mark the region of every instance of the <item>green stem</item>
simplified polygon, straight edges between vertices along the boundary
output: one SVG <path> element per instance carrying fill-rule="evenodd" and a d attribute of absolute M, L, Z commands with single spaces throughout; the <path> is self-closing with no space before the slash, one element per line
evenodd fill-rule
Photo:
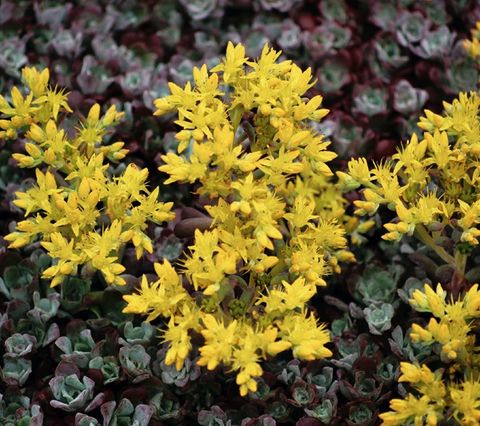
<path fill-rule="evenodd" d="M 445 249 L 439 246 L 433 239 L 423 225 L 420 224 L 415 227 L 415 234 L 420 241 L 421 241 L 433 250 L 442 260 L 458 269 L 457 263 L 455 258 L 448 253 L 447 253 Z"/>
<path fill-rule="evenodd" d="M 455 260 L 457 267 L 457 268 L 462 275 L 466 274 L 465 273 L 466 264 L 467 260 L 467 256 L 466 255 L 461 253 L 457 250 L 455 252 Z"/>

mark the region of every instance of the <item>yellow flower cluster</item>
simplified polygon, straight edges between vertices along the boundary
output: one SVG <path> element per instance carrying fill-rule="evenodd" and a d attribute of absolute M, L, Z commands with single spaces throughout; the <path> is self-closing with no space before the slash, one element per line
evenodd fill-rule
<path fill-rule="evenodd" d="M 471 287 L 462 299 L 455 302 L 447 303 L 445 301 L 447 294 L 439 284 L 435 291 L 426 284 L 423 292 L 416 290 L 413 294 L 410 303 L 418 312 L 429 312 L 433 314 L 427 326 L 423 328 L 417 324 L 413 324 L 412 328 L 411 337 L 414 342 L 421 342 L 427 345 L 440 342 L 441 348 L 441 358 L 443 362 L 448 363 L 452 361 L 464 365 L 468 364 L 474 351 L 475 339 L 471 332 L 474 326 L 473 320 L 480 318 L 480 294 L 477 283 Z"/>
<path fill-rule="evenodd" d="M 113 106 L 101 117 L 99 104 L 94 104 L 72 138 L 60 127 L 58 120 L 60 112 L 70 112 L 65 92 L 49 87 L 48 68 L 39 73 L 35 68 L 24 68 L 23 78 L 29 92 L 25 97 L 15 86 L 11 91 L 11 103 L 0 95 L 0 113 L 4 116 L 0 121 L 0 138 L 16 138 L 24 132 L 26 154 L 13 154 L 21 167 L 36 167 L 36 185 L 23 192 L 17 192 L 14 203 L 25 211 L 26 219 L 17 224 L 16 230 L 5 237 L 11 248 L 20 248 L 32 242 L 41 236 L 41 244 L 54 260 L 53 265 L 44 271 L 43 277 L 51 280 L 51 287 L 60 284 L 66 276 L 78 273 L 78 266 L 85 265 L 91 269 L 101 271 L 109 284 L 125 284 L 120 275 L 124 270 L 119 258 L 120 247 L 132 241 L 138 258 L 145 251 L 152 252 L 151 240 L 145 233 L 147 221 L 160 222 L 172 219 L 173 215 L 170 211 L 172 204 L 158 202 L 158 188 L 151 192 L 146 187 L 147 169 L 141 170 L 133 164 L 129 164 L 121 176 L 113 177 L 108 173 L 105 158 L 112 160 L 122 159 L 127 151 L 119 141 L 102 147 L 101 142 L 109 127 L 113 126 L 123 116 Z M 43 171 L 39 168 L 43 163 L 48 167 Z"/>
<path fill-rule="evenodd" d="M 452 290 L 460 290 L 454 285 L 457 280 L 468 288 L 468 283 L 464 276 L 469 254 L 479 244 L 480 196 L 478 189 L 480 182 L 480 95 L 473 93 L 462 93 L 451 103 L 444 102 L 444 113 L 440 115 L 427 110 L 417 125 L 425 132 L 421 141 L 416 135 L 390 160 L 370 168 L 364 159 L 350 160 L 348 173 L 338 173 L 345 189 L 355 189 L 364 186 L 363 199 L 355 202 L 358 215 L 374 214 L 380 205 L 385 204 L 398 215 L 393 221 L 384 225 L 388 232 L 382 237 L 387 240 L 399 240 L 405 235 L 413 235 L 430 248 L 446 263 L 453 267 Z M 480 360 L 476 338 L 480 313 L 480 292 L 476 283 L 457 301 L 447 301 L 447 293 L 440 284 L 434 290 L 426 283 L 423 291 L 415 290 L 409 303 L 419 312 L 430 312 L 432 316 L 424 327 L 413 323 L 410 336 L 413 342 L 431 346 L 446 367 L 432 372 L 427 365 L 418 366 L 407 362 L 402 363 L 400 380 L 409 383 L 418 396 L 409 393 L 405 399 L 393 399 L 390 403 L 391 411 L 380 415 L 384 425 L 436 425 L 443 421 L 472 426 L 480 424 Z M 473 58 L 480 58 L 480 22 L 472 32 L 472 39 L 463 44 Z"/>
<path fill-rule="evenodd" d="M 479 59 L 480 57 L 480 21 L 478 21 L 475 28 L 471 30 L 471 40 L 465 40 L 464 43 L 464 47 L 470 56 L 474 58 L 475 59 Z"/>
<path fill-rule="evenodd" d="M 397 216 L 393 221 L 384 225 L 387 231 L 383 237 L 387 240 L 399 240 L 405 235 L 413 235 L 430 247 L 447 263 L 453 266 L 460 274 L 464 274 L 467 253 L 479 243 L 480 203 L 478 188 L 480 184 L 480 120 L 479 116 L 480 96 L 476 93 L 462 93 L 451 103 L 444 102 L 445 113 L 441 116 L 426 109 L 418 124 L 425 133 L 421 139 L 414 134 L 408 143 L 403 147 L 389 160 L 369 167 L 365 159 L 354 159 L 349 162 L 347 173 L 337 172 L 346 190 L 364 187 L 363 199 L 355 201 L 357 215 L 373 215 L 381 205 L 387 205 L 389 209 L 395 211 Z M 443 247 L 441 241 L 448 236 L 452 236 L 454 249 L 449 252 Z"/>
<path fill-rule="evenodd" d="M 435 426 L 442 420 L 452 417 L 461 425 L 472 426 L 480 424 L 480 357 L 475 342 L 480 314 L 480 294 L 477 283 L 471 287 L 461 300 L 454 302 L 446 303 L 446 293 L 439 284 L 435 291 L 426 284 L 423 292 L 416 289 L 409 303 L 418 311 L 432 313 L 435 318 L 431 318 L 426 328 L 413 324 L 411 337 L 414 342 L 421 342 L 428 345 L 440 345 L 441 359 L 450 368 L 445 372 L 439 369 L 433 372 L 425 365 L 420 366 L 405 362 L 401 363 L 402 374 L 399 381 L 408 382 L 418 392 L 419 398 L 409 393 L 405 399 L 393 399 L 390 403 L 391 411 L 380 415 L 384 425 L 392 426 L 413 424 Z"/>
<path fill-rule="evenodd" d="M 330 356 L 331 352 L 324 346 L 329 340 L 328 333 L 307 310 L 307 303 L 316 292 L 316 286 L 326 286 L 324 275 L 339 269 L 338 261 L 354 261 L 353 255 L 346 249 L 345 224 L 359 242 L 372 223 L 362 223 L 345 217 L 344 201 L 338 188 L 328 181 L 332 173 L 326 163 L 336 155 L 326 149 L 329 144 L 314 129 L 312 122 L 320 120 L 328 111 L 320 108 L 322 97 L 304 98 L 305 92 L 313 86 L 310 69 L 303 71 L 291 61 L 277 62 L 280 54 L 265 45 L 258 61 L 249 60 L 242 45 L 229 43 L 224 61 L 209 71 L 205 65 L 193 71 L 194 85 L 187 83 L 184 89 L 170 82 L 171 95 L 155 101 L 157 115 L 178 111 L 178 154 L 168 153 L 162 157 L 164 164 L 159 169 L 170 176 L 166 182 L 196 182 L 197 193 L 211 200 L 205 208 L 213 221 L 209 229 L 195 231 L 194 242 L 184 262 L 183 274 L 194 291 L 188 294 L 181 284 L 181 279 L 167 262 L 156 266 L 159 280 L 149 284 L 144 280 L 138 294 L 124 296 L 128 304 L 124 312 L 149 314 L 149 320 L 159 316 L 170 318 L 163 338 L 170 344 L 166 362 L 180 369 L 191 348 L 191 334 L 196 331 L 204 337 L 199 364 L 212 370 L 221 364 L 236 372 L 241 395 L 257 389 L 256 378 L 262 375 L 261 359 L 289 349 L 300 359 L 309 360 Z"/>

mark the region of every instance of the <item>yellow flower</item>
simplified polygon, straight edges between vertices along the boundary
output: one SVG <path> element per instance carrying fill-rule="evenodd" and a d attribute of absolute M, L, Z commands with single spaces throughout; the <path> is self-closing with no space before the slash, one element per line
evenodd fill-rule
<path fill-rule="evenodd" d="M 72 112 L 67 102 L 68 94 L 62 89 L 50 89 L 44 90 L 42 95 L 37 98 L 33 103 L 35 104 L 42 105 L 47 104 L 51 112 L 51 115 L 55 121 L 56 120 L 61 109 L 62 109 L 68 112 Z"/>
<path fill-rule="evenodd" d="M 389 426 L 402 426 L 413 421 L 415 425 L 419 425 L 436 426 L 439 420 L 442 420 L 443 416 L 437 411 L 435 406 L 430 404 L 430 400 L 426 397 L 417 398 L 409 394 L 405 400 L 399 399 L 392 399 L 390 402 L 390 408 L 395 411 L 380 414 L 379 418 L 383 421 L 382 425 Z"/>
<path fill-rule="evenodd" d="M 255 341 L 255 338 L 248 334 L 244 338 L 239 348 L 235 348 L 232 355 L 233 361 L 233 370 L 240 370 L 236 378 L 236 382 L 240 387 L 240 395 L 245 396 L 249 391 L 253 392 L 257 391 L 257 383 L 255 378 L 260 376 L 264 373 L 259 363 L 259 357 L 257 353 L 258 348 Z"/>
<path fill-rule="evenodd" d="M 440 284 L 438 284 L 435 292 L 428 284 L 424 284 L 424 292 L 418 289 L 413 292 L 412 298 L 409 302 L 417 311 L 424 312 L 431 312 L 437 317 L 442 317 L 445 311 L 445 301 L 447 293 Z"/>
<path fill-rule="evenodd" d="M 453 416 L 460 424 L 472 426 L 480 424 L 480 383 L 472 378 L 467 380 L 456 386 L 452 386 L 450 389 L 450 395 L 452 400 L 452 404 L 454 412 Z"/>
<path fill-rule="evenodd" d="M 24 67 L 22 70 L 22 78 L 27 85 L 31 91 L 34 97 L 38 97 L 44 94 L 48 86 L 49 78 L 49 72 L 48 68 L 43 69 L 40 73 L 35 67 Z"/>
<path fill-rule="evenodd" d="M 174 364 L 177 371 L 180 371 L 183 367 L 185 361 L 192 347 L 188 329 L 184 324 L 176 324 L 174 319 L 172 316 L 169 322 L 167 330 L 165 330 L 163 335 L 164 341 L 169 342 L 169 348 L 165 357 L 165 364 L 170 365 Z"/>
<path fill-rule="evenodd" d="M 298 314 L 291 314 L 285 317 L 279 324 L 280 335 L 282 340 L 290 342 L 292 345 L 293 355 L 298 358 L 307 361 L 324 358 L 332 356 L 332 352 L 323 345 L 330 341 L 328 332 L 324 330 L 324 325 L 318 325 L 313 315 L 307 316 L 303 313 Z"/>
<path fill-rule="evenodd" d="M 227 45 L 226 56 L 223 62 L 210 70 L 213 72 L 223 71 L 223 79 L 225 83 L 229 83 L 233 81 L 237 78 L 237 75 L 241 74 L 243 69 L 243 65 L 248 61 L 245 57 L 245 47 L 241 44 L 237 44 L 235 47 L 232 42 L 229 41 Z"/>
<path fill-rule="evenodd" d="M 218 321 L 213 315 L 207 314 L 202 317 L 203 324 L 206 326 L 201 332 L 205 340 L 205 344 L 200 349 L 200 358 L 197 365 L 206 366 L 210 370 L 215 369 L 221 362 L 230 362 L 234 345 L 237 341 L 237 336 L 236 332 L 237 326 L 237 321 L 233 320 L 226 328 L 222 321 Z"/>
<path fill-rule="evenodd" d="M 200 349 L 200 364 L 211 370 L 222 364 L 236 373 L 241 396 L 257 389 L 257 378 L 263 374 L 260 362 L 270 356 L 291 348 L 297 357 L 308 360 L 330 356 L 331 352 L 324 346 L 329 340 L 328 334 L 306 311 L 306 304 L 315 293 L 317 285 L 325 285 L 324 274 L 339 270 L 339 260 L 353 261 L 353 255 L 345 249 L 347 241 L 344 228 L 346 204 L 337 187 L 328 178 L 332 173 L 327 163 L 337 156 L 327 149 L 330 143 L 312 128 L 309 121 L 321 119 L 328 111 L 321 108 L 321 95 L 306 101 L 305 92 L 314 85 L 311 69 L 302 70 L 290 61 L 277 62 L 281 53 L 265 45 L 259 60 L 249 60 L 242 45 L 229 43 L 225 59 L 210 71 L 204 66 L 193 69 L 193 83 L 187 83 L 183 88 L 171 83 L 169 96 L 155 102 L 157 116 L 176 109 L 179 129 L 175 136 L 179 143 L 176 154 L 168 153 L 162 157 L 164 164 L 158 169 L 168 175 L 166 182 L 195 183 L 196 194 L 206 200 L 205 209 L 212 219 L 208 231 L 195 230 L 195 241 L 182 261 L 187 284 L 195 290 L 195 298 L 188 296 L 181 303 L 194 303 L 199 309 L 202 320 L 198 328 L 204 339 Z M 126 224 L 125 239 L 130 238 L 136 222 L 141 222 L 141 213 L 135 210 Z M 184 321 L 173 310 L 170 314 L 179 328 Z M 218 86 L 223 77 L 226 95 L 220 92 Z M 286 278 L 289 273 L 295 274 L 292 282 Z M 178 352 L 172 352 L 172 360 L 178 358 Z M 379 202 L 386 203 L 382 191 Z M 123 200 L 115 196 L 115 206 Z"/>
<path fill-rule="evenodd" d="M 163 264 L 155 263 L 155 270 L 159 278 L 156 282 L 148 283 L 147 278 L 142 276 L 141 283 L 141 287 L 138 294 L 124 295 L 123 298 L 128 304 L 122 311 L 126 313 L 148 314 L 147 321 L 151 321 L 159 316 L 167 317 L 176 311 L 177 305 L 187 297 L 187 293 L 183 288 L 180 277 L 166 259 Z"/>

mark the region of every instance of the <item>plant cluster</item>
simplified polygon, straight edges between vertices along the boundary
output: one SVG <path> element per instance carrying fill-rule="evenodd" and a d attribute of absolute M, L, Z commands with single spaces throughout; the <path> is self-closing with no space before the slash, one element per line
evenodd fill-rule
<path fill-rule="evenodd" d="M 412 340 L 427 345 L 435 345 L 441 361 L 446 366 L 433 371 L 425 364 L 419 365 L 406 362 L 401 363 L 401 375 L 398 381 L 409 383 L 420 395 L 409 394 L 403 399 L 394 399 L 389 403 L 392 411 L 379 415 L 385 425 L 402 425 L 412 422 L 436 425 L 442 420 L 452 418 L 462 425 L 476 425 L 480 420 L 480 412 L 478 408 L 480 396 L 478 350 L 475 345 L 475 333 L 478 329 L 480 297 L 477 284 L 473 285 L 459 301 L 446 303 L 447 292 L 439 284 L 435 291 L 427 283 L 423 292 L 416 289 L 410 302 L 417 311 L 433 314 L 425 328 L 413 323 L 411 334 Z"/>
<path fill-rule="evenodd" d="M 474 247 L 478 245 L 479 202 L 477 193 L 478 179 L 478 157 L 480 129 L 478 116 L 480 104 L 480 98 L 476 92 L 462 93 L 451 103 L 444 102 L 445 111 L 444 115 L 436 114 L 429 110 L 425 111 L 426 115 L 420 118 L 418 125 L 424 130 L 423 138 L 419 139 L 415 133 L 411 138 L 390 160 L 386 160 L 369 167 L 366 160 L 362 158 L 351 160 L 348 164 L 348 173 L 337 172 L 345 188 L 351 190 L 364 186 L 361 199 L 354 201 L 356 209 L 355 213 L 359 215 L 374 215 L 382 204 L 395 213 L 395 217 L 384 225 L 387 232 L 381 237 L 386 240 L 397 241 L 404 236 L 414 236 L 436 253 L 444 262 L 453 268 L 460 284 L 464 278 L 468 257 Z"/>
<path fill-rule="evenodd" d="M 58 122 L 60 112 L 71 112 L 63 91 L 49 86 L 49 69 L 39 72 L 34 68 L 23 68 L 23 77 L 29 92 L 23 96 L 15 86 L 11 91 L 11 102 L 0 96 L 1 138 L 17 138 L 20 131 L 25 133 L 27 154 L 13 154 L 20 167 L 35 167 L 36 185 L 24 191 L 17 192 L 14 204 L 24 210 L 26 219 L 18 223 L 15 231 L 5 236 L 10 248 L 19 248 L 30 244 L 40 236 L 42 246 L 54 260 L 54 264 L 43 272 L 43 277 L 51 280 L 51 286 L 59 285 L 68 275 L 77 275 L 79 266 L 85 265 L 86 269 L 101 271 L 108 284 L 124 285 L 126 281 L 119 276 L 125 269 L 119 261 L 121 247 L 131 241 L 135 247 L 137 258 L 141 257 L 145 249 L 150 254 L 153 250 L 150 239 L 145 233 L 148 221 L 159 223 L 174 217 L 170 212 L 172 203 L 158 203 L 158 188 L 152 191 L 146 189 L 147 169 L 140 170 L 134 163 L 129 164 L 119 176 L 112 176 L 104 159 L 117 160 L 124 158 L 127 150 L 123 149 L 123 142 L 102 146 L 102 138 L 109 127 L 123 116 L 113 106 L 100 118 L 100 104 L 93 105 L 85 119 L 80 124 L 75 135 L 68 135 Z M 41 171 L 41 164 L 47 165 L 46 172 Z"/>
<path fill-rule="evenodd" d="M 470 40 L 462 41 L 480 15 L 478 1 L 223 0 L 92 2 L 6 1 L 0 5 L 0 290 L 0 415 L 6 425 L 240 425 L 357 425 L 478 424 L 478 318 L 480 267 L 478 184 L 478 93 L 479 26 L 473 29 Z M 358 153 L 366 157 L 343 162 Z"/>
<path fill-rule="evenodd" d="M 26 65 L 48 66 L 55 82 L 72 91 L 73 107 L 87 110 L 91 100 L 117 104 L 126 114 L 126 119 L 118 131 L 124 133 L 129 150 L 141 156 L 155 152 L 173 139 L 171 129 L 151 119 L 153 100 L 167 91 L 167 80 L 183 85 L 192 78 L 192 65 L 219 63 L 228 40 L 243 41 L 249 56 L 257 57 L 266 42 L 283 51 L 285 56 L 306 68 L 310 66 L 317 81 L 314 89 L 325 96 L 325 106 L 332 111 L 321 130 L 332 139 L 336 151 L 345 158 L 358 152 L 377 157 L 393 152 L 396 144 L 410 134 L 422 107 L 439 110 L 442 100 L 449 100 L 460 90 L 466 91 L 475 88 L 478 74 L 475 64 L 463 51 L 460 41 L 479 14 L 479 7 L 475 1 L 454 0 L 428 1 L 397 0 L 388 2 L 377 0 L 348 1 L 244 0 L 240 2 L 229 0 L 156 1 L 149 0 L 118 3 L 103 1 L 75 4 L 71 2 L 51 2 L 7 1 L 2 11 L 2 36 L 0 40 L 0 88 L 7 88 L 18 83 L 21 68 Z"/>
<path fill-rule="evenodd" d="M 319 95 L 307 101 L 301 97 L 312 86 L 310 69 L 303 71 L 290 61 L 276 63 L 280 53 L 265 46 L 257 62 L 246 59 L 244 45 L 229 43 L 225 60 L 209 72 L 206 65 L 193 70 L 195 85 L 182 88 L 170 82 L 171 95 L 155 101 L 157 116 L 178 110 L 177 124 L 182 128 L 176 135 L 179 154 L 169 153 L 161 157 L 165 164 L 158 168 L 169 175 L 166 183 L 181 181 L 197 184 L 196 193 L 206 198 L 206 215 L 198 221 L 192 220 L 188 224 L 194 232 L 194 243 L 183 262 L 183 274 L 194 292 L 189 293 L 182 283 L 182 279 L 168 261 L 154 265 L 159 279 L 150 284 L 144 276 L 139 293 L 123 297 L 129 303 L 123 312 L 148 314 L 150 320 L 160 316 L 168 318 L 168 327 L 162 336 L 170 345 L 166 357 L 166 364 L 175 364 L 179 371 L 192 348 L 192 332 L 200 333 L 206 342 L 200 348 L 199 364 L 213 370 L 221 363 L 236 372 L 241 395 L 257 391 L 257 378 L 262 375 L 261 360 L 289 349 L 297 359 L 311 360 L 332 356 L 331 351 L 324 346 L 330 338 L 308 310 L 306 305 L 316 292 L 316 287 L 325 285 L 324 275 L 338 268 L 338 260 L 353 260 L 353 255 L 346 250 L 343 200 L 328 179 L 332 174 L 326 163 L 336 155 L 326 149 L 329 144 L 308 122 L 320 120 L 328 111 L 320 108 L 322 99 Z"/>
<path fill-rule="evenodd" d="M 363 186 L 362 197 L 354 202 L 357 215 L 374 215 L 382 204 L 394 213 L 394 217 L 384 224 L 386 231 L 381 238 L 392 241 L 398 241 L 410 236 L 416 238 L 431 256 L 443 263 L 445 281 L 434 289 L 427 282 L 423 291 L 418 288 L 411 293 L 410 304 L 417 312 L 429 312 L 432 316 L 425 326 L 413 323 L 410 334 L 413 342 L 432 347 L 437 359 L 443 366 L 432 371 L 428 365 L 409 362 L 402 363 L 400 381 L 410 383 L 420 396 L 409 394 L 403 399 L 393 399 L 390 403 L 391 411 L 380 416 L 386 425 L 421 424 L 435 425 L 442 420 L 453 418 L 461 425 L 476 425 L 480 419 L 478 411 L 478 356 L 475 344 L 478 324 L 478 308 L 480 301 L 477 284 L 471 285 L 475 263 L 474 257 L 478 243 L 480 214 L 478 208 L 478 139 L 480 126 L 479 115 L 480 98 L 476 92 L 462 93 L 451 103 L 444 102 L 445 112 L 441 115 L 426 110 L 418 125 L 425 131 L 421 140 L 415 134 L 392 158 L 369 167 L 365 159 L 351 160 L 348 164 L 348 173 L 337 172 L 345 188 L 352 190 Z"/>

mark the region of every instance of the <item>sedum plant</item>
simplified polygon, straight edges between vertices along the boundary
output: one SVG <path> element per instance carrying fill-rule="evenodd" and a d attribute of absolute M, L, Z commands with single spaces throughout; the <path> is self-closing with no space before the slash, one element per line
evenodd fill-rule
<path fill-rule="evenodd" d="M 174 218 L 170 210 L 172 204 L 158 202 L 159 188 L 149 191 L 146 186 L 148 169 L 141 170 L 133 164 L 129 164 L 120 176 L 113 176 L 109 173 L 107 160 L 115 161 L 124 158 L 127 150 L 123 148 L 123 141 L 103 146 L 102 140 L 110 127 L 116 124 L 123 115 L 113 106 L 101 117 L 99 104 L 94 104 L 73 135 L 61 127 L 60 115 L 71 112 L 65 91 L 49 86 L 49 69 L 40 72 L 33 68 L 24 68 L 22 75 L 28 92 L 24 96 L 16 86 L 11 91 L 10 101 L 0 96 L 0 112 L 4 118 L 0 120 L 0 138 L 15 139 L 24 136 L 26 154 L 17 153 L 13 155 L 20 167 L 35 168 L 36 185 L 24 191 L 17 191 L 14 204 L 25 211 L 25 219 L 17 224 L 15 231 L 5 236 L 10 248 L 20 248 L 40 239 L 42 245 L 54 260 L 53 265 L 44 271 L 42 277 L 51 280 L 52 287 L 62 283 L 67 276 L 77 274 L 79 267 L 83 265 L 86 271 L 99 270 L 108 284 L 122 285 L 125 281 L 119 276 L 126 269 L 121 265 L 120 252 L 125 243 L 134 243 L 137 259 L 145 252 L 153 252 L 151 240 L 145 232 L 149 221 L 157 223 Z"/>
<path fill-rule="evenodd" d="M 417 289 L 409 303 L 418 311 L 431 313 L 433 316 L 425 328 L 413 323 L 411 335 L 412 341 L 440 347 L 440 360 L 449 368 L 445 369 L 439 368 L 433 371 L 426 365 L 406 362 L 401 363 L 401 375 L 399 381 L 408 383 L 417 391 L 418 395 L 409 394 L 403 399 L 394 399 L 390 401 L 391 411 L 380 415 L 384 425 L 391 426 L 410 424 L 438 425 L 441 420 L 452 418 L 462 425 L 477 425 L 480 421 L 480 413 L 479 407 L 480 395 L 478 348 L 474 345 L 480 316 L 480 294 L 477 284 L 473 285 L 460 300 L 447 302 L 447 293 L 439 284 L 435 290 L 426 284 L 423 291 Z M 457 380 L 446 380 L 449 376 Z"/>
<path fill-rule="evenodd" d="M 188 83 L 182 88 L 173 83 L 168 84 L 172 95 L 155 100 L 156 116 L 178 111 L 178 153 L 170 152 L 162 156 L 164 164 L 159 169 L 169 176 L 165 183 L 186 182 L 196 185 L 196 193 L 206 199 L 205 209 L 208 216 L 186 219 L 178 225 L 194 235 L 194 243 L 184 257 L 182 271 L 177 271 L 168 260 L 154 264 L 158 279 L 151 283 L 143 276 L 138 293 L 124 296 L 128 304 L 123 312 L 145 314 L 150 321 L 160 316 L 168 320 L 162 338 L 170 344 L 164 362 L 181 370 L 193 346 L 193 334 L 201 334 L 203 338 L 198 364 L 212 370 L 221 365 L 236 373 L 241 395 L 257 391 L 257 381 L 263 372 L 260 362 L 268 357 L 290 349 L 297 359 L 311 360 L 332 356 L 326 345 L 330 335 L 306 307 L 319 286 L 326 286 L 325 275 L 339 269 L 338 260 L 353 260 L 353 254 L 346 250 L 343 203 L 340 193 L 328 179 L 333 174 L 326 163 L 337 155 L 327 150 L 329 144 L 311 125 L 329 112 L 321 107 L 321 95 L 306 100 L 305 93 L 313 85 L 310 69 L 303 71 L 291 61 L 278 62 L 279 53 L 265 45 L 257 61 L 246 58 L 244 45 L 228 43 L 225 59 L 208 72 L 206 65 L 193 69 L 194 85 Z"/>
<path fill-rule="evenodd" d="M 480 21 L 477 21 L 475 28 L 471 30 L 471 39 L 465 40 L 464 43 L 464 47 L 467 51 L 470 56 L 476 60 L 480 57 Z"/>
<path fill-rule="evenodd" d="M 469 253 L 479 244 L 480 230 L 476 227 L 480 221 L 480 204 L 476 187 L 479 179 L 478 166 L 478 155 L 480 148 L 478 144 L 480 96 L 474 92 L 461 94 L 451 103 L 444 102 L 445 112 L 442 116 L 427 109 L 417 125 L 425 131 L 423 137 L 419 139 L 416 134 L 390 159 L 370 167 L 364 158 L 352 159 L 348 164 L 348 173 L 337 172 L 345 188 L 350 190 L 363 187 L 362 197 L 354 202 L 357 215 L 374 215 L 382 204 L 395 213 L 395 218 L 384 225 L 386 231 L 382 238 L 389 241 L 398 241 L 405 236 L 414 236 L 433 251 L 440 259 L 454 270 L 460 284 L 464 278 Z"/>
<path fill-rule="evenodd" d="M 451 103 L 444 102 L 444 114 L 440 115 L 427 110 L 417 125 L 425 131 L 421 139 L 414 135 L 391 159 L 370 168 L 365 159 L 350 160 L 347 173 L 337 172 L 346 188 L 353 189 L 363 186 L 363 198 L 354 202 L 358 215 L 375 214 L 382 203 L 396 213 L 394 219 L 384 225 L 387 231 L 382 238 L 397 242 L 407 236 L 413 236 L 445 264 L 440 268 L 448 268 L 450 274 L 443 274 L 444 287 L 439 283 L 435 289 L 426 282 L 423 291 L 418 288 L 411 293 L 409 303 L 415 310 L 433 315 L 425 326 L 413 322 L 410 334 L 411 342 L 433 348 L 435 355 L 431 359 L 436 361 L 433 371 L 427 363 L 420 364 L 416 361 L 401 363 L 401 375 L 399 381 L 409 383 L 414 390 L 402 399 L 390 400 L 390 411 L 380 415 L 384 425 L 389 426 L 419 424 L 436 425 L 446 421 L 464 425 L 474 425 L 480 422 L 479 400 L 480 396 L 478 350 L 475 344 L 478 327 L 480 296 L 477 284 L 471 285 L 469 268 L 474 266 L 474 254 L 478 244 L 480 216 L 478 188 L 478 141 L 480 96 L 476 92 L 462 93 Z M 471 55 L 476 56 L 474 42 L 464 43 Z M 450 292 L 450 301 L 446 300 Z"/>

